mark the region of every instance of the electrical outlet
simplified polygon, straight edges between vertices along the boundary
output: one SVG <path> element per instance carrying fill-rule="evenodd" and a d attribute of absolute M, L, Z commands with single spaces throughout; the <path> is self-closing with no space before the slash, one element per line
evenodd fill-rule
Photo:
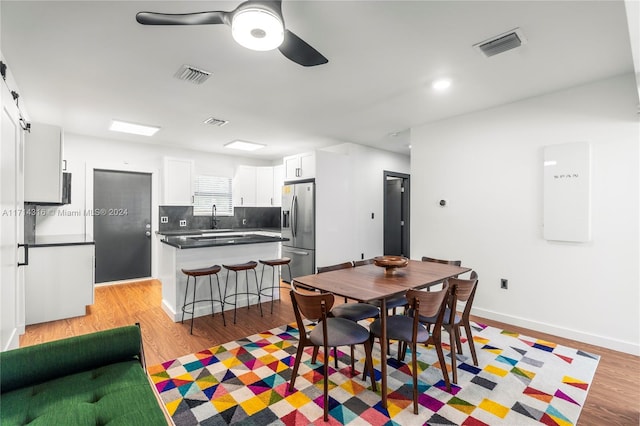
<path fill-rule="evenodd" d="M 187 225 L 187 221 L 185 220 L 180 220 L 179 222 L 179 226 L 182 227 L 188 226 Z"/>
<path fill-rule="evenodd" d="M 500 285 L 501 289 L 508 289 L 508 279 L 501 279 Z"/>
<path fill-rule="evenodd" d="M 168 223 L 168 216 L 162 216 L 161 219 L 161 223 L 165 224 Z"/>

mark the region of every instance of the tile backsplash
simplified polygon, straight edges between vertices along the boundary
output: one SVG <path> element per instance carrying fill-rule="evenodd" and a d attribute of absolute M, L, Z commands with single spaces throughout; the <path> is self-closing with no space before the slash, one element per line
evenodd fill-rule
<path fill-rule="evenodd" d="M 278 207 L 234 207 L 234 216 L 217 216 L 217 229 L 267 228 L 280 228 L 280 213 L 281 209 Z M 159 218 L 168 217 L 167 223 L 159 223 L 159 231 L 170 231 L 196 229 L 212 229 L 212 216 L 193 216 L 193 206 L 159 206 Z M 180 220 L 186 221 L 186 226 L 180 227 Z"/>

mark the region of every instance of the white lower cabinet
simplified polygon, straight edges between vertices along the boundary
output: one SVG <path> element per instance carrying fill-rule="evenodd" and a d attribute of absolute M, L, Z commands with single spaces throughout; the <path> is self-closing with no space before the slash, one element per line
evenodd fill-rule
<path fill-rule="evenodd" d="M 94 296 L 94 268 L 95 246 L 91 244 L 76 245 L 34 246 L 29 248 L 29 263 L 25 270 L 25 319 L 27 325 L 80 316 L 84 316 L 86 312 L 86 306 L 93 304 Z"/>

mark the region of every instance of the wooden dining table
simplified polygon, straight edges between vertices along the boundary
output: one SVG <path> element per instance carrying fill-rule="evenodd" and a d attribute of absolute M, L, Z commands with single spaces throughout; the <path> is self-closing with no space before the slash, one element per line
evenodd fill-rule
<path fill-rule="evenodd" d="M 386 331 L 387 316 L 386 299 L 395 295 L 404 294 L 407 290 L 426 288 L 440 283 L 444 280 L 470 271 L 472 269 L 447 264 L 409 260 L 406 267 L 396 269 L 395 273 L 391 275 L 385 274 L 385 268 L 371 264 L 310 275 L 295 277 L 293 281 L 303 286 L 319 290 L 323 292 L 328 292 L 360 302 L 368 302 L 379 301 L 381 325 L 381 396 L 383 408 L 387 409 L 387 358 Z"/>

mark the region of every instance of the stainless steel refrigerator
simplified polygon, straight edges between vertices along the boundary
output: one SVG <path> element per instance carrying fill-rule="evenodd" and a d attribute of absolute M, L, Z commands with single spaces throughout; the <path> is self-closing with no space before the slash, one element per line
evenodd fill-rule
<path fill-rule="evenodd" d="M 290 264 L 292 277 L 315 274 L 315 184 L 312 180 L 302 182 L 286 182 L 282 191 L 282 237 L 290 239 L 282 243 L 282 255 L 292 259 Z M 282 268 L 282 279 L 288 282 L 292 281 L 287 268 Z"/>

